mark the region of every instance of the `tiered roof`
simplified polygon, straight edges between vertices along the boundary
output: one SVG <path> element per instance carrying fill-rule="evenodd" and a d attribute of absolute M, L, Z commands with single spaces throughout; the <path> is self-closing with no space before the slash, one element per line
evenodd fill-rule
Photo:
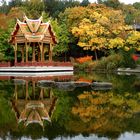
<path fill-rule="evenodd" d="M 44 120 L 51 121 L 50 117 L 49 116 L 48 112 L 43 103 L 39 101 L 33 101 L 31 102 L 30 100 L 30 102 L 26 104 L 25 109 L 21 112 L 18 123 L 22 122 L 22 120 L 25 124 L 25 126 L 27 126 L 32 123 L 37 123 L 41 125 L 42 126 L 43 126 L 43 122 Z"/>
<path fill-rule="evenodd" d="M 28 100 L 28 101 L 23 99 L 19 99 L 15 101 L 16 100 L 12 100 L 13 109 L 15 110 L 15 113 L 18 123 L 22 123 L 21 122 L 26 126 L 30 125 L 28 124 L 33 124 L 35 123 L 41 125 L 43 128 L 44 126 L 43 122 L 46 121 L 51 122 L 51 117 L 55 108 L 56 103 L 57 99 L 54 97 L 52 98 L 45 98 L 42 100 Z"/>
<path fill-rule="evenodd" d="M 31 19 L 28 19 L 25 15 L 23 22 L 21 22 L 21 21 L 17 19 L 17 22 L 15 26 L 14 30 L 11 35 L 10 42 L 11 43 L 13 44 L 17 43 L 34 42 L 48 43 L 52 43 L 56 44 L 57 43 L 55 33 L 54 33 L 50 24 L 50 22 L 43 23 L 42 18 L 41 16 L 40 18 L 35 20 Z"/>

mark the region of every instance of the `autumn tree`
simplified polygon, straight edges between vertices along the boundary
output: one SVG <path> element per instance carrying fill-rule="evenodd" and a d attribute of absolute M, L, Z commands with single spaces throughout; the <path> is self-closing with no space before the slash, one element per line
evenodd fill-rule
<path fill-rule="evenodd" d="M 121 11 L 117 11 L 106 7 L 101 7 L 99 8 L 95 6 L 97 5 L 92 5 L 84 9 L 85 13 L 83 11 L 83 16 L 78 24 L 74 27 L 72 27 L 72 31 L 71 29 L 73 35 L 78 38 L 78 46 L 82 47 L 85 50 L 90 50 L 95 52 L 96 60 L 97 58 L 96 50 L 103 50 L 107 49 L 120 48 L 124 47 L 125 40 L 127 37 L 128 33 L 128 27 L 125 25 L 124 18 Z"/>
<path fill-rule="evenodd" d="M 128 37 L 126 41 L 126 46 L 124 47 L 128 50 L 132 48 L 133 48 L 138 51 L 140 51 L 140 32 L 134 31 L 128 36 Z"/>
<path fill-rule="evenodd" d="M 118 49 L 124 47 L 125 41 L 127 37 L 127 36 L 132 28 L 126 26 L 122 12 L 119 10 L 114 10 L 111 8 L 105 7 L 104 5 L 100 4 L 92 4 L 87 7 L 81 7 L 67 8 L 64 13 L 60 13 L 59 18 L 60 24 L 66 24 L 66 29 L 69 33 L 69 37 L 70 43 L 74 43 L 84 49 L 82 50 L 90 51 L 94 51 L 96 59 L 97 59 L 97 55 L 96 51 L 107 51 L 107 50 L 116 48 Z M 76 50 L 76 45 L 75 48 Z"/>

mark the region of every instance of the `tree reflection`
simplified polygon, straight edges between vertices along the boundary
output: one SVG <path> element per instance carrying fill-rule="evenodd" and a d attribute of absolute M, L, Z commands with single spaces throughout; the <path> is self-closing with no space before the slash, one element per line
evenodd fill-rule
<path fill-rule="evenodd" d="M 78 121 L 72 121 L 70 122 L 68 127 L 72 129 L 73 131 L 85 133 L 94 133 L 102 135 L 104 135 L 108 137 L 117 137 L 122 133 L 129 129 L 127 128 L 129 122 L 133 117 L 133 116 L 139 112 L 140 112 L 140 103 L 139 105 L 140 97 L 140 93 L 134 95 L 130 93 L 125 93 L 121 95 L 120 94 L 116 94 L 111 91 L 105 92 L 94 92 L 96 91 L 87 92 L 85 91 L 77 97 L 79 101 L 72 107 L 72 114 L 73 114 L 77 117 Z M 131 128 L 132 130 L 133 132 L 133 128 Z M 130 120 L 129 121 L 125 121 L 128 120 Z M 74 125 L 75 127 L 72 126 Z M 112 135 L 110 136 L 107 135 Z"/>

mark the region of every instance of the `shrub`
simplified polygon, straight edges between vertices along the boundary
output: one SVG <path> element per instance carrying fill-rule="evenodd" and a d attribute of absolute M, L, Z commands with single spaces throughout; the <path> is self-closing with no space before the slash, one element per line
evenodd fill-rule
<path fill-rule="evenodd" d="M 140 64 L 140 57 L 136 62 L 139 66 Z"/>
<path fill-rule="evenodd" d="M 90 61 L 92 61 L 92 56 L 84 56 L 86 57 L 81 57 L 76 59 L 76 62 L 80 63 L 84 63 Z"/>
<path fill-rule="evenodd" d="M 75 63 L 74 65 L 75 69 L 82 70 L 88 69 L 90 65 L 90 63 L 88 62 L 84 62 L 86 63 Z"/>
<path fill-rule="evenodd" d="M 95 62 L 93 66 L 95 70 L 101 69 L 106 70 L 113 70 L 121 66 L 121 61 L 122 57 L 118 54 L 112 54 L 114 55 L 110 55 L 107 57 L 102 57 L 101 60 L 96 61 L 96 64 Z"/>
<path fill-rule="evenodd" d="M 133 55 L 135 51 L 132 49 L 131 50 L 126 52 L 127 51 L 121 50 L 120 51 L 120 55 L 122 56 L 121 67 L 126 67 L 135 68 L 136 67 L 136 63 L 134 59 L 133 60 Z"/>
<path fill-rule="evenodd" d="M 136 54 L 134 54 L 133 53 L 132 58 L 135 62 L 135 63 L 139 65 L 140 63 L 140 56 Z"/>

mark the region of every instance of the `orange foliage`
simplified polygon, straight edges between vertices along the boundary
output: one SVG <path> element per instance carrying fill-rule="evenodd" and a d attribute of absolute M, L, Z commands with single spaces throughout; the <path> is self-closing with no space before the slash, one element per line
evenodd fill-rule
<path fill-rule="evenodd" d="M 80 63 L 84 63 L 92 60 L 92 56 L 84 56 L 86 57 L 81 57 L 76 59 L 76 61 Z"/>
<path fill-rule="evenodd" d="M 0 28 L 3 29 L 7 28 L 7 18 L 6 20 L 7 16 L 4 14 L 0 13 Z"/>
<path fill-rule="evenodd" d="M 133 53 L 132 58 L 135 62 L 136 61 L 140 58 L 136 55 L 134 54 Z"/>
<path fill-rule="evenodd" d="M 92 83 L 92 80 L 83 78 L 82 77 L 78 79 L 77 82 L 85 82 Z"/>

